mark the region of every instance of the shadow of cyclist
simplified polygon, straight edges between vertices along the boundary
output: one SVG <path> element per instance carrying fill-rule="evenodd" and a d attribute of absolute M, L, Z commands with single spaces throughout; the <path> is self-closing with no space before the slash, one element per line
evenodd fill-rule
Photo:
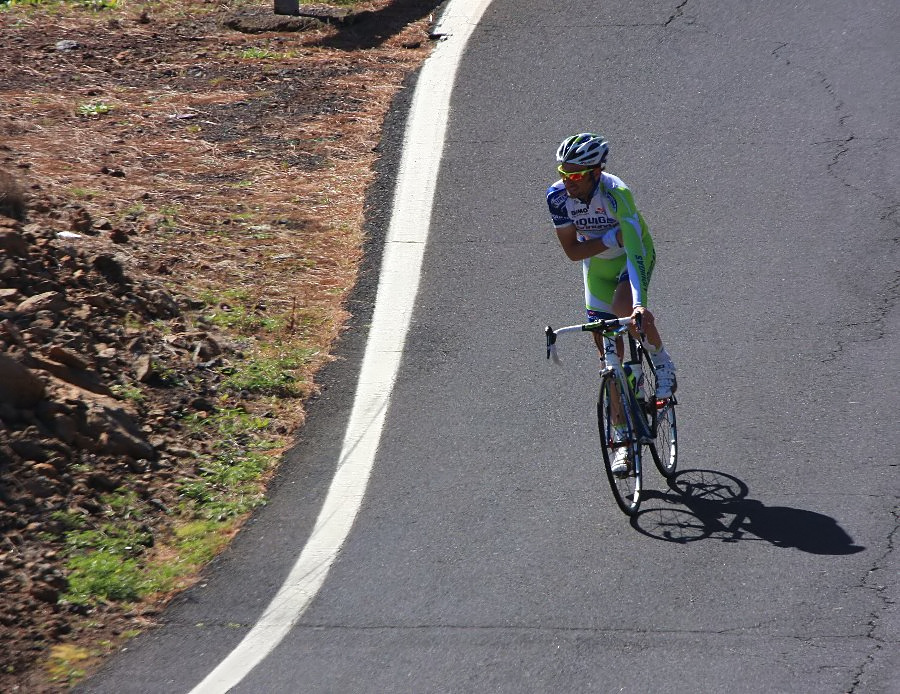
<path fill-rule="evenodd" d="M 353 16 L 353 21 L 341 26 L 337 34 L 321 41 L 320 45 L 344 50 L 365 49 L 378 46 L 399 33 L 410 23 L 426 17 L 438 7 L 444 0 L 394 0 L 381 9 L 360 11 Z"/>
<path fill-rule="evenodd" d="M 857 553 L 866 548 L 855 544 L 851 536 L 832 517 L 816 512 L 782 506 L 768 506 L 757 500 L 746 498 L 748 491 L 747 485 L 734 476 L 712 470 L 686 470 L 677 474 L 670 482 L 670 489 L 663 493 L 648 490 L 644 508 L 632 520 L 633 526 L 644 534 L 670 542 L 686 542 L 712 538 L 727 542 L 747 540 L 766 541 L 777 547 L 792 548 L 813 554 L 840 555 Z M 653 499 L 659 499 L 661 505 L 649 504 Z"/>
<path fill-rule="evenodd" d="M 862 551 L 864 547 L 856 545 L 848 533 L 832 517 L 816 512 L 788 507 L 767 506 L 756 500 L 749 499 L 736 502 L 737 508 L 733 511 L 744 518 L 743 529 L 759 538 L 779 547 L 792 547 L 812 554 L 835 555 L 853 554 Z"/>

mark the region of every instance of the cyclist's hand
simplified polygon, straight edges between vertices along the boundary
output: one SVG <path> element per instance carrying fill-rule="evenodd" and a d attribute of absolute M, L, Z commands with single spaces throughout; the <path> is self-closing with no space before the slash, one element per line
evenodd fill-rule
<path fill-rule="evenodd" d="M 648 327 L 652 328 L 655 324 L 653 315 L 651 311 L 645 307 L 641 306 L 638 306 L 634 308 L 631 318 L 636 321 L 640 319 L 640 323 L 642 331 L 646 331 Z"/>

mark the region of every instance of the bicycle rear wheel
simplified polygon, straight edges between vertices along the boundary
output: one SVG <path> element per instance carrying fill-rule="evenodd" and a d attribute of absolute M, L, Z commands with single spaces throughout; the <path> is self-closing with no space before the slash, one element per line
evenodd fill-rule
<path fill-rule="evenodd" d="M 597 411 L 602 454 L 606 473 L 617 504 L 624 513 L 631 515 L 637 512 L 641 499 L 641 444 L 636 430 L 635 413 L 631 406 L 631 401 L 627 396 L 627 386 L 623 378 L 615 371 L 602 375 L 601 380 Z M 624 447 L 628 451 L 629 463 L 627 472 L 623 473 L 612 472 L 616 451 Z M 620 428 L 617 436 L 615 429 L 616 423 Z"/>
<path fill-rule="evenodd" d="M 657 385 L 657 377 L 655 367 L 646 349 L 640 348 L 639 352 L 640 356 L 641 368 L 643 380 L 643 393 L 644 397 L 640 400 L 648 427 L 652 431 L 656 421 L 657 410 L 655 396 Z"/>
<path fill-rule="evenodd" d="M 651 452 L 655 463 L 661 474 L 668 479 L 672 477 L 676 471 L 678 454 L 675 406 L 676 402 L 674 396 L 664 401 L 656 402 L 656 437 L 650 445 Z"/>
<path fill-rule="evenodd" d="M 648 443 L 654 461 L 661 474 L 668 479 L 675 473 L 677 466 L 677 434 L 675 410 L 676 399 L 674 395 L 666 400 L 657 400 L 655 396 L 657 383 L 657 379 L 655 367 L 646 349 L 641 351 L 642 372 L 644 376 L 644 385 L 645 397 L 643 405 L 646 420 L 651 431 L 655 433 L 655 438 Z"/>

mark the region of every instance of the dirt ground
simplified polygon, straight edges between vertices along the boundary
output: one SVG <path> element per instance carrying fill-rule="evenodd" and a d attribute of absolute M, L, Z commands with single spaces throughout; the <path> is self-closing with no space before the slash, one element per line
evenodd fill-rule
<path fill-rule="evenodd" d="M 303 402 L 315 389 L 314 378 L 348 317 L 345 304 L 362 256 L 365 192 L 373 179 L 383 118 L 404 81 L 428 55 L 435 0 L 375 0 L 348 7 L 316 6 L 318 18 L 274 17 L 271 4 L 225 1 L 96 2 L 10 5 L 0 0 L 0 335 L 5 369 L 36 392 L 32 402 L 0 389 L 0 639 L 0 692 L 62 692 L 87 674 L 130 635 L 150 627 L 172 593 L 154 595 L 143 601 L 107 600 L 91 606 L 67 604 L 63 596 L 69 586 L 59 519 L 77 517 L 94 524 L 122 510 L 108 506 L 110 489 L 129 489 L 152 551 L 163 552 L 173 523 L 168 513 L 185 481 L 201 475 L 194 461 L 209 447 L 202 434 L 185 434 L 184 419 L 238 406 L 268 417 L 274 459 L 303 422 Z M 223 389 L 223 367 L 251 351 L 273 347 L 307 355 L 294 369 L 291 387 L 265 394 Z M 211 325 L 198 318 L 212 306 L 223 312 L 247 311 L 247 321 Z M 121 393 L 142 390 L 141 398 L 125 402 Z M 269 318 L 280 328 L 263 330 Z"/>

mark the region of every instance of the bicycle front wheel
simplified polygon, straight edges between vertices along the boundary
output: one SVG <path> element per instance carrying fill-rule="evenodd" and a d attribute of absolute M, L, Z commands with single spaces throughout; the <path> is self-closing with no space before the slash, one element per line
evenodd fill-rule
<path fill-rule="evenodd" d="M 662 401 L 656 402 L 656 436 L 650 447 L 654 461 L 661 474 L 668 479 L 672 477 L 676 471 L 678 454 L 676 418 L 675 411 L 675 397 Z"/>
<path fill-rule="evenodd" d="M 632 515 L 637 512 L 641 499 L 641 443 L 638 435 L 634 411 L 631 406 L 626 383 L 619 373 L 613 372 L 602 375 L 597 410 L 598 422 L 602 454 L 606 473 L 617 504 L 624 513 Z M 622 459 L 625 455 L 624 466 Z"/>

